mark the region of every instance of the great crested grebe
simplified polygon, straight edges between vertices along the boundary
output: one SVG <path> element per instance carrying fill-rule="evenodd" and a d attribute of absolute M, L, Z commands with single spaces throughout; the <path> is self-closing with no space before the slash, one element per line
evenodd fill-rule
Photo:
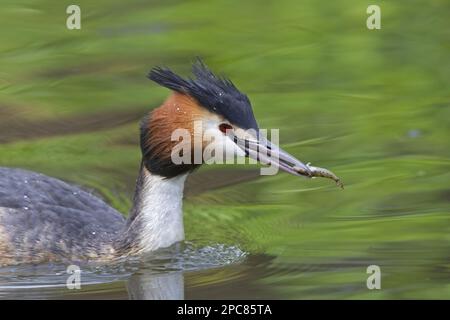
<path fill-rule="evenodd" d="M 0 168 L 0 265 L 31 263 L 75 261 L 109 261 L 116 258 L 142 254 L 172 245 L 184 239 L 182 202 L 185 179 L 199 164 L 175 164 L 171 157 L 172 149 L 177 142 L 171 139 L 172 132 L 178 128 L 184 128 L 194 135 L 194 121 L 202 123 L 203 130 L 207 130 L 215 136 L 214 143 L 225 148 L 234 155 L 248 156 L 266 163 L 271 163 L 290 174 L 310 176 L 318 175 L 327 176 L 327 171 L 315 171 L 316 168 L 304 164 L 257 134 L 249 137 L 244 130 L 250 129 L 259 130 L 248 98 L 236 88 L 230 80 L 215 75 L 199 60 L 193 64 L 194 79 L 184 79 L 168 69 L 158 67 L 151 70 L 148 78 L 173 91 L 163 104 L 149 113 L 143 120 L 140 127 L 140 141 L 142 160 L 135 191 L 132 208 L 127 219 L 100 199 L 77 187 L 41 174 L 13 168 Z M 274 162 L 267 158 L 267 150 L 280 161 Z M 196 148 L 205 149 L 205 144 L 191 146 L 193 154 Z M 259 148 L 251 148 L 252 143 Z"/>

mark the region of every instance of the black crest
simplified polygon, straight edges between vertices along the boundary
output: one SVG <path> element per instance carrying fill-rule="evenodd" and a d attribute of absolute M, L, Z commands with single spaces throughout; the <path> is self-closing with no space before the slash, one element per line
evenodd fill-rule
<path fill-rule="evenodd" d="M 213 112 L 221 115 L 234 124 L 244 129 L 259 129 L 253 113 L 250 101 L 247 96 L 238 90 L 230 80 L 223 77 L 216 76 L 200 59 L 197 59 L 192 68 L 194 79 L 190 78 L 184 79 L 167 68 L 157 67 L 151 70 L 148 77 L 160 85 L 181 93 L 187 94 L 194 98 L 204 107 Z"/>

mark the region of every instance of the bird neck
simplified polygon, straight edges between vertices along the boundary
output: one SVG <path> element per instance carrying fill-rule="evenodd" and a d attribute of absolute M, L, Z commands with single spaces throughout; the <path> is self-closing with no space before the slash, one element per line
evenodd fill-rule
<path fill-rule="evenodd" d="M 182 201 L 185 181 L 188 174 L 184 174 L 171 178 L 165 178 L 161 176 L 150 173 L 142 164 L 136 186 L 132 208 L 129 215 L 124 232 L 121 236 L 120 247 L 128 253 L 139 254 L 156 250 L 160 248 L 168 247 L 177 242 L 184 240 L 184 229 L 182 207 Z"/>

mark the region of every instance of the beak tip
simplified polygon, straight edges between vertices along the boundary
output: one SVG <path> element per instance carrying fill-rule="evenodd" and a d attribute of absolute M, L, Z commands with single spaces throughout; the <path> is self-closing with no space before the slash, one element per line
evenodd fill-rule
<path fill-rule="evenodd" d="M 313 173 L 312 172 L 308 166 L 302 163 L 298 163 L 297 165 L 293 167 L 294 170 L 300 174 L 310 178 L 313 177 Z"/>

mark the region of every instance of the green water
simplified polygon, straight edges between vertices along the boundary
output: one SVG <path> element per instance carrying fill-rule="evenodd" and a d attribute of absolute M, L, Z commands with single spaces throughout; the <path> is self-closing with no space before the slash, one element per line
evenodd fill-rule
<path fill-rule="evenodd" d="M 306 180 L 283 174 L 270 177 L 257 177 L 257 168 L 224 166 L 203 168 L 189 181 L 185 205 L 186 238 L 191 241 L 236 246 L 248 254 L 243 261 L 219 268 L 185 272 L 183 281 L 185 298 L 285 298 L 289 299 L 330 298 L 450 298 L 450 3 L 446 1 L 377 1 L 382 11 L 381 30 L 367 30 L 366 9 L 371 2 L 351 0 L 327 1 L 112 1 L 76 1 L 82 12 L 82 30 L 67 30 L 65 26 L 67 3 L 59 1 L 3 1 L 0 5 L 0 165 L 31 169 L 94 189 L 125 215 L 128 210 L 140 159 L 137 125 L 140 117 L 163 100 L 169 92 L 144 78 L 149 69 L 156 65 L 166 65 L 183 74 L 187 74 L 193 57 L 201 55 L 213 70 L 226 74 L 250 97 L 260 128 L 280 128 L 281 146 L 305 162 L 331 169 L 343 179 L 346 188 L 342 191 L 326 179 Z M 87 297 L 127 298 L 127 284 L 121 280 L 87 288 L 77 294 Z M 382 290 L 368 290 L 366 268 L 374 264 L 382 269 Z M 64 290 L 54 295 L 70 297 Z"/>

